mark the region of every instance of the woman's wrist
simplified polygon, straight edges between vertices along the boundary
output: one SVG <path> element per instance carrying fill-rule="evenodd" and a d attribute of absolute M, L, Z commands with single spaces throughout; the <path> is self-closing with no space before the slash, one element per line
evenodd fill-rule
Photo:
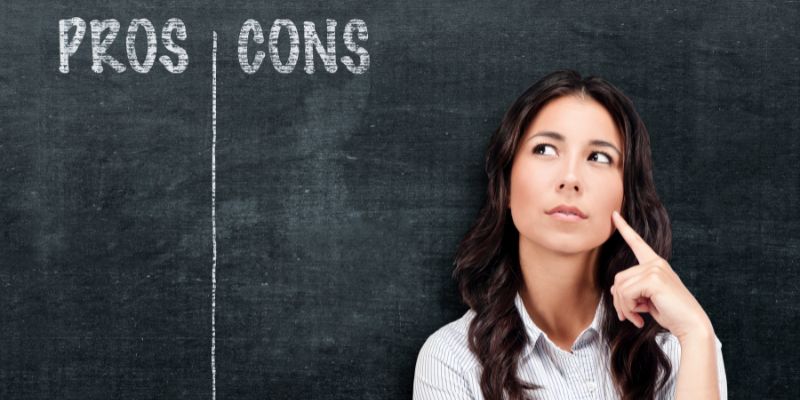
<path fill-rule="evenodd" d="M 715 341 L 716 334 L 710 321 L 707 317 L 693 326 L 693 328 L 687 332 L 676 335 L 681 345 L 687 344 L 716 342 Z"/>

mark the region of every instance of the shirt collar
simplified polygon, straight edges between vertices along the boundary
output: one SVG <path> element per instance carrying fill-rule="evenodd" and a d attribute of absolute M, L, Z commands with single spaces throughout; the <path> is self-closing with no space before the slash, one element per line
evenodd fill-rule
<path fill-rule="evenodd" d="M 523 353 L 523 358 L 530 353 L 540 340 L 545 340 L 550 341 L 546 334 L 535 324 L 529 315 L 519 292 L 516 292 L 515 305 L 521 317 L 529 337 L 529 342 Z M 601 292 L 601 297 L 596 309 L 592 322 L 579 336 L 580 339 L 586 331 L 596 332 L 598 337 L 603 337 L 601 325 L 604 315 L 604 307 L 603 307 L 605 292 Z"/>

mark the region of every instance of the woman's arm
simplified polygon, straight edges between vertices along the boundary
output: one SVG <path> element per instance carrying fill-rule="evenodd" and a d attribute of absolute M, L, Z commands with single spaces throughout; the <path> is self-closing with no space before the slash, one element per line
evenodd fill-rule
<path fill-rule="evenodd" d="M 675 400 L 704 399 L 718 399 L 727 400 L 727 394 L 724 370 L 724 365 L 722 365 L 721 348 L 717 343 L 717 338 L 710 323 L 705 326 L 682 337 L 678 338 L 681 350 L 679 368 L 677 374 L 676 393 Z"/>
<path fill-rule="evenodd" d="M 639 264 L 625 269 L 615 275 L 613 284 L 610 289 L 619 320 L 629 319 L 638 329 L 644 327 L 645 320 L 639 313 L 645 312 L 650 313 L 657 323 L 666 329 L 678 339 L 681 349 L 680 364 L 676 387 L 676 399 L 685 400 L 693 399 L 716 400 L 722 395 L 727 395 L 720 389 L 721 381 L 718 376 L 717 348 L 714 331 L 709 318 L 699 303 L 684 284 L 668 262 L 652 249 L 648 243 L 630 226 L 618 212 L 614 210 L 612 218 L 617 229 L 633 252 Z"/>

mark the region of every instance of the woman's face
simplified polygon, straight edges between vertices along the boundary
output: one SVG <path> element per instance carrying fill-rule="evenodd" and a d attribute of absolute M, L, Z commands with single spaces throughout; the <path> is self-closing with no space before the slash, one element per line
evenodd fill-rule
<path fill-rule="evenodd" d="M 526 129 L 512 164 L 510 190 L 510 206 L 513 222 L 521 236 L 534 244 L 560 253 L 577 253 L 591 250 L 603 244 L 614 232 L 612 211 L 621 209 L 623 194 L 623 166 L 621 156 L 622 144 L 620 135 L 611 116 L 602 105 L 588 96 L 584 99 L 570 94 L 552 100 L 545 104 Z M 547 214 L 560 204 L 578 208 L 586 217 L 566 217 L 561 214 Z"/>

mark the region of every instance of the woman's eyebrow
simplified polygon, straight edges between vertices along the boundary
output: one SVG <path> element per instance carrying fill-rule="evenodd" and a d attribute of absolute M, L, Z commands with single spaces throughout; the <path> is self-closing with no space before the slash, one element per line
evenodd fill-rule
<path fill-rule="evenodd" d="M 566 141 L 565 137 L 561 134 L 557 132 L 549 131 L 543 131 L 538 133 L 531 136 L 528 140 L 538 136 L 542 136 L 551 138 L 558 141 L 564 142 Z M 589 144 L 595 146 L 608 147 L 612 149 L 621 157 L 622 155 L 620 151 L 617 147 L 610 143 L 603 140 L 596 139 L 589 141 Z"/>

